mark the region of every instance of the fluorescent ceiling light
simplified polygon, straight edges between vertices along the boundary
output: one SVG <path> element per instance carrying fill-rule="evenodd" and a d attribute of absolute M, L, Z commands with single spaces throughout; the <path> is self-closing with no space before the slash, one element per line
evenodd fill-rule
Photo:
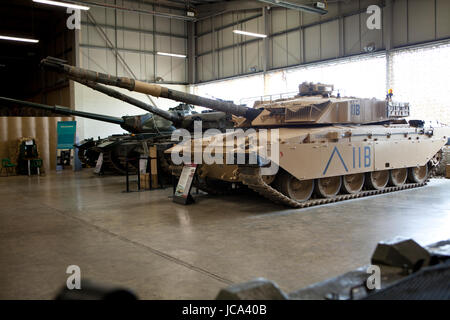
<path fill-rule="evenodd" d="M 86 6 L 78 5 L 70 3 L 65 3 L 56 1 L 46 0 L 33 0 L 33 2 L 46 4 L 58 6 L 71 8 L 83 10 L 89 10 L 90 8 Z"/>
<path fill-rule="evenodd" d="M 157 55 L 167 56 L 176 57 L 182 58 L 186 58 L 186 55 L 177 54 L 169 53 L 161 52 L 157 52 Z"/>
<path fill-rule="evenodd" d="M 40 40 L 24 38 L 14 37 L 0 35 L 0 40 L 20 41 L 23 42 L 38 43 L 39 41 Z"/>
<path fill-rule="evenodd" d="M 266 38 L 267 36 L 268 35 L 262 34 L 261 34 L 249 32 L 244 31 L 240 30 L 233 30 L 233 33 L 245 35 L 250 36 L 262 38 Z"/>

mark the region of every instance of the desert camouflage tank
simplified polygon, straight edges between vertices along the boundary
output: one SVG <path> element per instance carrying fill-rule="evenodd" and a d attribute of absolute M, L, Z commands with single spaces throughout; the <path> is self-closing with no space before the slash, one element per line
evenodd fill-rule
<path fill-rule="evenodd" d="M 332 86 L 319 84 L 302 83 L 296 96 L 275 100 L 268 97 L 255 102 L 255 108 L 247 109 L 248 114 L 237 120 L 238 128 L 255 129 L 239 141 L 234 138 L 236 132 L 221 135 L 177 145 L 169 151 L 177 154 L 191 152 L 191 161 L 195 160 L 195 146 L 199 145 L 204 158 L 206 150 L 213 150 L 216 154 L 223 150 L 222 159 L 226 159 L 232 153 L 237 160 L 240 154 L 245 154 L 245 163 L 235 165 L 229 162 L 224 164 L 210 164 L 200 163 L 199 174 L 231 182 L 240 182 L 273 201 L 293 207 L 303 207 L 426 185 L 430 171 L 440 162 L 440 150 L 445 145 L 450 134 L 450 127 L 425 128 L 422 121 L 405 122 L 404 117 L 409 117 L 409 105 L 405 103 L 393 103 L 391 93 L 383 100 L 331 96 Z M 280 167 L 268 174 L 267 166 Z M 252 154 L 257 161 L 250 162 Z M 248 116 L 250 110 L 255 113 Z M 265 147 L 265 152 L 259 152 Z"/>
<path fill-rule="evenodd" d="M 270 200 L 293 207 L 304 207 L 426 185 L 430 171 L 440 162 L 440 150 L 447 142 L 450 132 L 450 127 L 424 127 L 422 121 L 404 120 L 409 114 L 409 104 L 393 102 L 391 93 L 383 100 L 331 96 L 332 86 L 302 83 L 297 96 L 275 100 L 268 97 L 256 102 L 253 109 L 237 106 L 227 109 L 238 117 L 236 126 L 246 129 L 254 129 L 255 133 L 251 133 L 240 142 L 221 134 L 211 139 L 195 140 L 176 146 L 169 151 L 176 154 L 180 152 L 191 152 L 191 161 L 195 161 L 195 146 L 200 145 L 200 152 L 213 149 L 216 154 L 225 149 L 221 156 L 223 163 L 199 164 L 199 175 L 236 183 L 242 183 Z M 242 164 L 225 163 L 231 152 L 236 160 L 241 153 L 245 155 L 246 162 Z M 278 171 L 265 174 L 268 166 L 279 167 Z M 260 152 L 261 145 L 267 145 L 266 156 Z M 256 156 L 256 164 L 249 163 L 252 154 Z M 267 139 L 269 143 L 260 142 Z M 235 136 L 235 132 L 227 134 Z"/>
<path fill-rule="evenodd" d="M 256 129 L 254 134 L 250 133 L 243 143 L 237 143 L 225 135 L 219 135 L 212 139 L 202 139 L 202 150 L 221 150 L 223 145 L 238 157 L 240 152 L 246 154 L 246 163 L 235 165 L 200 164 L 199 173 L 233 182 L 240 182 L 273 201 L 294 207 L 303 207 L 420 186 L 426 183 L 429 173 L 440 161 L 440 150 L 446 144 L 450 131 L 449 127 L 424 128 L 421 121 L 406 122 L 403 118 L 409 116 L 409 104 L 393 103 L 391 94 L 384 100 L 331 96 L 332 86 L 317 84 L 304 83 L 300 85 L 298 96 L 275 100 L 268 97 L 256 102 L 254 110 L 258 110 L 257 117 L 244 117 L 238 120 L 238 127 Z M 171 151 L 177 153 L 181 151 L 194 153 L 196 141 L 174 147 Z M 271 164 L 279 167 L 278 171 L 265 176 L 266 167 Z M 267 144 L 266 157 L 260 157 L 259 148 Z M 252 165 L 247 160 L 253 153 L 258 162 Z M 259 143 L 266 138 L 270 143 Z"/>
<path fill-rule="evenodd" d="M 426 185 L 429 173 L 440 161 L 440 150 L 447 142 L 450 132 L 450 127 L 424 127 L 422 121 L 407 121 L 403 118 L 409 117 L 409 105 L 405 103 L 395 103 L 390 92 L 385 100 L 332 96 L 333 86 L 321 84 L 302 83 L 297 94 L 291 97 L 276 99 L 269 96 L 256 101 L 253 108 L 199 96 L 123 77 L 117 77 L 65 65 L 52 66 L 73 76 L 142 93 L 208 108 L 233 115 L 237 128 L 243 130 L 216 134 L 211 136 L 185 141 L 166 151 L 172 155 L 184 155 L 184 163 L 198 163 L 199 178 L 209 178 L 229 183 L 245 185 L 273 201 L 294 207 L 303 207 Z M 215 161 L 204 161 L 207 154 Z"/>

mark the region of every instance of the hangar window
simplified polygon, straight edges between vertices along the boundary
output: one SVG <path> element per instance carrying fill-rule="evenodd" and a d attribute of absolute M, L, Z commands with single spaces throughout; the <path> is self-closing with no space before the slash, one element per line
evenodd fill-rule
<path fill-rule="evenodd" d="M 392 53 L 392 79 L 391 85 L 394 91 L 394 95 L 398 100 L 410 102 L 411 107 L 411 118 L 427 120 L 434 120 L 438 119 L 446 124 L 450 124 L 450 109 L 448 101 L 450 92 L 449 72 L 450 68 L 450 44 L 422 48 L 408 49 L 403 50 Z"/>
<path fill-rule="evenodd" d="M 386 92 L 386 65 L 385 54 L 373 57 L 359 58 L 352 58 L 330 63 L 307 66 L 286 71 L 286 88 L 289 92 L 297 90 L 299 84 L 304 81 L 325 83 L 334 85 L 335 90 L 338 90 L 342 96 L 352 96 L 372 98 L 372 97 L 384 99 Z"/>
<path fill-rule="evenodd" d="M 298 85 L 304 81 L 334 84 L 335 88 L 343 95 L 363 97 L 374 97 L 384 99 L 386 92 L 386 64 L 385 55 L 380 55 L 374 57 L 354 58 L 338 61 L 305 66 L 286 70 L 269 72 L 265 76 L 261 75 L 251 76 L 216 82 L 198 85 L 193 88 L 193 93 L 201 96 L 218 98 L 228 100 L 232 100 L 236 103 L 246 103 L 252 100 L 246 98 L 290 92 L 298 92 Z"/>
<path fill-rule="evenodd" d="M 447 102 L 450 91 L 450 83 L 448 79 L 448 70 L 450 70 L 450 43 L 438 45 L 418 48 L 411 48 L 393 51 L 390 55 L 389 72 L 387 76 L 387 61 L 386 54 L 381 54 L 363 57 L 354 57 L 330 62 L 313 64 L 279 71 L 273 71 L 263 75 L 249 76 L 199 85 L 193 87 L 193 93 L 203 96 L 231 100 L 237 103 L 247 103 L 251 106 L 252 99 L 247 98 L 298 91 L 298 85 L 304 81 L 333 84 L 342 96 L 351 96 L 384 99 L 388 88 L 392 88 L 394 92 L 394 99 L 398 101 L 409 102 L 411 106 L 411 119 L 438 120 L 450 125 L 450 109 Z"/>
<path fill-rule="evenodd" d="M 241 99 L 245 98 L 264 95 L 264 77 L 260 74 L 255 76 L 241 77 L 239 78 L 216 82 L 196 86 L 192 89 L 194 94 L 210 98 L 218 98 L 224 100 L 231 100 L 235 103 L 240 103 Z"/>

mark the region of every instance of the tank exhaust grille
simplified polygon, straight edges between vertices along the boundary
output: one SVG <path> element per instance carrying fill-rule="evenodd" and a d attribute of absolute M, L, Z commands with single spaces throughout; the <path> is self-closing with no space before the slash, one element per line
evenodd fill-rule
<path fill-rule="evenodd" d="M 285 122 L 296 122 L 298 121 L 307 122 L 317 121 L 321 116 L 326 109 L 329 103 L 327 102 L 320 104 L 316 105 L 302 106 L 297 106 L 287 107 L 285 110 Z"/>

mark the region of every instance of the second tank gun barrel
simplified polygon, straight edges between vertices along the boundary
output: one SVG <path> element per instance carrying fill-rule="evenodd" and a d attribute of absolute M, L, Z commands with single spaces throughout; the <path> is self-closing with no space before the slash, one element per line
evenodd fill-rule
<path fill-rule="evenodd" d="M 159 108 L 150 105 L 142 101 L 137 99 L 121 93 L 115 90 L 95 82 L 88 80 L 83 79 L 73 76 L 69 76 L 71 79 L 89 87 L 95 90 L 103 93 L 114 98 L 124 101 L 149 112 L 160 116 L 166 119 L 176 123 L 182 120 L 175 114 Z"/>
<path fill-rule="evenodd" d="M 246 118 L 252 120 L 260 114 L 261 110 L 250 108 L 232 103 L 203 97 L 191 94 L 161 86 L 125 77 L 119 77 L 73 66 L 65 64 L 61 60 L 49 57 L 41 61 L 41 65 L 57 72 L 66 74 L 68 76 L 118 87 L 150 95 L 169 99 L 189 104 L 200 106 Z"/>
<path fill-rule="evenodd" d="M 73 110 L 64 107 L 56 106 L 50 106 L 36 103 L 32 102 L 18 100 L 4 97 L 0 97 L 0 105 L 8 106 L 13 107 L 19 106 L 24 107 L 28 107 L 42 110 L 51 112 L 57 114 L 63 115 L 78 116 L 85 118 L 122 125 L 124 124 L 124 120 L 121 118 L 86 112 Z"/>

